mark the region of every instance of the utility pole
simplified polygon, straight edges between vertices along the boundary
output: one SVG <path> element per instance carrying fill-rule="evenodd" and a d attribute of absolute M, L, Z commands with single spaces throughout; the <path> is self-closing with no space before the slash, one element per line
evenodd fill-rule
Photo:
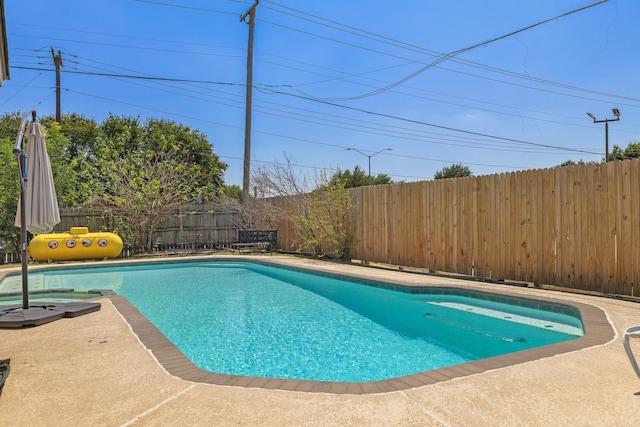
<path fill-rule="evenodd" d="M 249 203 L 250 181 L 250 162 L 251 140 L 252 99 L 252 92 L 253 52 L 255 17 L 256 9 L 260 0 L 255 0 L 254 4 L 240 17 L 240 21 L 249 24 L 247 59 L 246 97 L 245 126 L 244 159 L 243 190 L 243 204 Z M 248 21 L 246 20 L 248 16 Z"/>
<path fill-rule="evenodd" d="M 60 50 L 56 56 L 52 47 L 51 50 L 52 56 L 56 70 L 56 120 L 59 124 L 61 121 L 61 98 L 60 73 L 60 69 L 63 65 L 61 54 Z"/>

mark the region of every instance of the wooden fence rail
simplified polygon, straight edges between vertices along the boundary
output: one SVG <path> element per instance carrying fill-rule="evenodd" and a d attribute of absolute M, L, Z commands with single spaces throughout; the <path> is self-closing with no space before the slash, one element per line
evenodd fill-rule
<path fill-rule="evenodd" d="M 222 246 L 226 246 L 237 240 L 240 217 L 240 209 L 231 205 L 203 204 L 188 204 L 169 213 L 166 219 L 157 227 L 152 236 L 156 251 L 161 251 L 169 249 L 209 249 Z M 112 217 L 96 209 L 83 207 L 79 208 L 60 208 L 61 223 L 57 224 L 52 232 L 57 233 L 69 231 L 71 227 L 88 227 L 90 231 L 117 231 Z M 12 248 L 0 248 L 0 264 L 20 262 L 19 253 Z M 135 254 L 135 249 L 125 246 L 122 257 L 127 257 Z"/>
<path fill-rule="evenodd" d="M 170 212 L 165 220 L 161 222 L 153 234 L 153 240 L 158 248 L 209 248 L 221 245 L 225 245 L 236 241 L 240 214 L 239 209 L 228 205 L 199 204 L 195 205 L 187 204 L 180 208 Z M 88 227 L 90 231 L 117 231 L 112 217 L 98 210 L 82 207 L 80 208 L 60 208 L 61 222 L 54 227 L 52 233 L 59 233 L 68 231 L 72 227 Z M 10 250 L 5 250 L 4 262 L 16 262 L 19 258 L 18 254 Z"/>
<path fill-rule="evenodd" d="M 354 188 L 351 192 L 354 208 L 352 258 L 470 275 L 518 280 L 621 295 L 637 295 L 640 276 L 640 159 L 454 179 Z M 277 226 L 279 234 L 279 247 L 295 251 L 297 234 L 291 221 L 282 220 Z"/>
<path fill-rule="evenodd" d="M 163 222 L 159 224 L 153 235 L 153 241 L 159 246 L 166 247 L 185 246 L 202 247 L 233 242 L 237 237 L 239 210 L 227 205 L 201 204 L 184 206 L 171 212 Z M 66 208 L 60 210 L 61 222 L 54 227 L 54 232 L 63 232 L 77 226 L 87 226 L 90 231 L 113 231 L 115 227 L 112 218 L 95 209 L 85 208 Z"/>

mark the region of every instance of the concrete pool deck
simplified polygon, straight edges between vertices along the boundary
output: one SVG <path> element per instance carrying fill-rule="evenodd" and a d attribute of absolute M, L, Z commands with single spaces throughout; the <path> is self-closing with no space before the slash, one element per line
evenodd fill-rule
<path fill-rule="evenodd" d="M 183 380 L 167 372 L 143 343 L 111 299 L 106 297 L 97 299 L 102 305 L 101 311 L 70 319 L 63 319 L 31 329 L 0 330 L 0 359 L 11 358 L 11 371 L 0 397 L 0 424 L 23 426 L 101 425 L 172 426 L 249 425 L 320 425 L 361 426 L 365 425 L 474 426 L 519 425 L 536 426 L 561 425 L 636 426 L 640 415 L 640 379 L 636 377 L 624 352 L 621 336 L 627 327 L 640 324 L 640 304 L 596 297 L 451 279 L 286 257 L 272 256 L 258 259 L 294 266 L 307 267 L 334 273 L 348 273 L 372 279 L 412 285 L 457 285 L 487 291 L 593 305 L 603 309 L 617 334 L 604 344 L 413 388 L 372 394 L 339 394 L 268 389 L 263 388 L 220 385 Z M 633 342 L 636 355 L 640 356 L 640 348 Z M 246 257 L 232 256 L 235 261 Z"/>

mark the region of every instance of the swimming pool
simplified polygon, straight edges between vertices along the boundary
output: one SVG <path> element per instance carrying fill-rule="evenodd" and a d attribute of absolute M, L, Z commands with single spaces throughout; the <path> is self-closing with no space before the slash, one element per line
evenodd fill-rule
<path fill-rule="evenodd" d="M 370 382 L 405 376 L 579 338 L 584 333 L 577 309 L 563 305 L 501 296 L 446 287 L 414 288 L 344 277 L 311 274 L 297 270 L 278 268 L 253 262 L 202 261 L 183 263 L 171 263 L 47 271 L 29 274 L 44 289 L 66 288 L 87 291 L 97 288 L 108 288 L 125 297 L 191 360 L 202 369 L 222 374 L 257 377 L 343 382 Z"/>

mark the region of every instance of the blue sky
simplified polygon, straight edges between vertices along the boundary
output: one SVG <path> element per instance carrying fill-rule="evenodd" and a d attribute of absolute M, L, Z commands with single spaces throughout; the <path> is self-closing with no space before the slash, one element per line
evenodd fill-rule
<path fill-rule="evenodd" d="M 371 158 L 371 174 L 386 173 L 396 181 L 426 181 L 445 166 L 460 162 L 479 175 L 555 166 L 567 160 L 600 161 L 605 155 L 605 123 L 595 124 L 585 113 L 590 112 L 600 119 L 613 118 L 612 107 L 621 110 L 620 122 L 609 123 L 609 147 L 640 141 L 640 60 L 637 28 L 640 6 L 638 0 L 610 0 L 570 15 L 559 16 L 598 2 L 594 0 L 451 0 L 380 0 L 260 1 L 256 14 L 253 79 L 252 166 L 282 160 L 286 153 L 304 174 L 314 174 L 314 168 L 368 169 L 368 156 L 385 149 Z M 39 115 L 55 114 L 55 76 L 51 48 L 63 57 L 61 112 L 78 113 L 101 122 L 110 114 L 175 120 L 206 134 L 216 154 L 229 165 L 225 178 L 227 183 L 242 185 L 244 144 L 246 61 L 248 26 L 239 18 L 254 2 L 230 0 L 57 0 L 6 0 L 5 5 L 11 78 L 0 87 L 0 108 L 3 113 L 37 109 Z M 555 17 L 559 18 L 508 37 L 501 37 Z M 465 49 L 500 38 L 472 49 Z"/>

